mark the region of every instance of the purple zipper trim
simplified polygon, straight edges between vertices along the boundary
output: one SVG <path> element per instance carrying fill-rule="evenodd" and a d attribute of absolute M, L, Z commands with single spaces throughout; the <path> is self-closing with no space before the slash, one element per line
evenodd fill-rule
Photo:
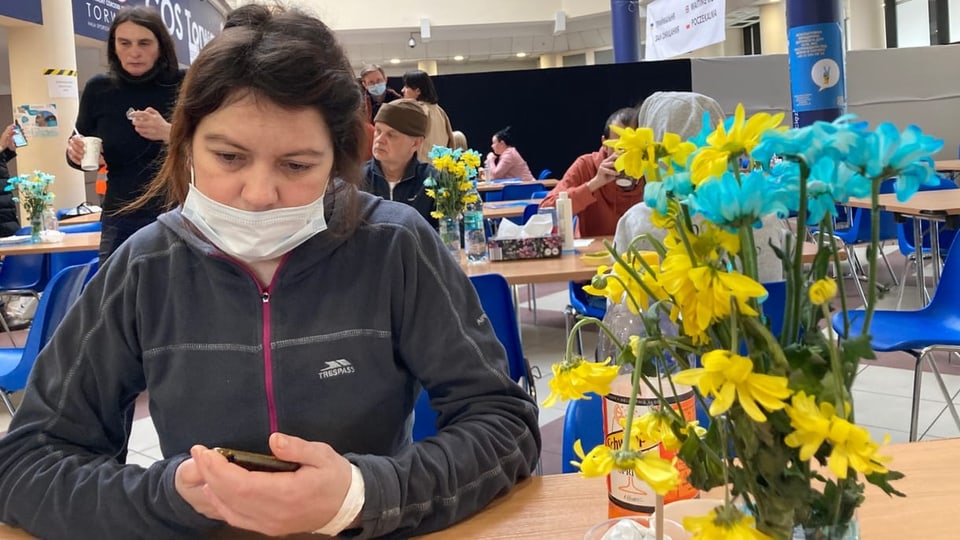
<path fill-rule="evenodd" d="M 270 346 L 271 322 L 270 295 L 277 278 L 289 255 L 288 253 L 282 256 L 269 285 L 266 289 L 262 287 L 258 278 L 254 272 L 242 262 L 230 257 L 214 254 L 213 257 L 224 259 L 238 266 L 252 278 L 259 292 L 262 304 L 263 326 L 262 339 L 264 355 L 264 377 L 269 423 L 269 429 L 271 434 L 278 431 L 278 422 L 272 371 L 272 351 Z"/>

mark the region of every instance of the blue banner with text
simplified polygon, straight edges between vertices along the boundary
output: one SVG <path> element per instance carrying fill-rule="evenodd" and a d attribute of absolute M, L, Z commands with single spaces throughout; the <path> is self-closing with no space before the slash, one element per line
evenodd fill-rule
<path fill-rule="evenodd" d="M 205 44 L 221 31 L 223 24 L 223 18 L 219 12 L 208 3 L 202 0 L 73 0 L 74 30 L 76 34 L 103 41 L 107 40 L 110 26 L 118 11 L 125 6 L 145 5 L 158 11 L 174 41 L 179 63 L 186 65 L 191 64 Z"/>

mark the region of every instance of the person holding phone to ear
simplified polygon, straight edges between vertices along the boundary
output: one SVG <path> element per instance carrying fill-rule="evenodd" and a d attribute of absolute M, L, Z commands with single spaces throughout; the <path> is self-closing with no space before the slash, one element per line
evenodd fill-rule
<path fill-rule="evenodd" d="M 12 236 L 20 227 L 18 216 L 18 206 L 13 200 L 13 193 L 2 189 L 6 186 L 6 182 L 10 175 L 8 167 L 8 162 L 16 157 L 15 125 L 11 124 L 5 128 L 0 136 L 0 237 Z"/>

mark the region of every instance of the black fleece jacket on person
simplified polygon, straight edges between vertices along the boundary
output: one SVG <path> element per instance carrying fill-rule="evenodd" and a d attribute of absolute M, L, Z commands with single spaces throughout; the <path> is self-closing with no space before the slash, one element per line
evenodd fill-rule
<path fill-rule="evenodd" d="M 80 99 L 76 128 L 81 135 L 100 137 L 103 142 L 102 153 L 108 169 L 107 191 L 102 206 L 105 213 L 112 213 L 122 208 L 140 195 L 159 170 L 165 146 L 165 142 L 148 140 L 137 133 L 127 115 L 129 109 L 143 110 L 151 106 L 155 109 L 169 122 L 185 71 L 180 71 L 170 81 L 157 77 L 141 81 L 100 74 L 93 76 L 86 84 Z M 124 215 L 133 218 L 154 218 L 162 212 L 161 201 Z M 80 166 L 67 160 L 74 169 Z"/>

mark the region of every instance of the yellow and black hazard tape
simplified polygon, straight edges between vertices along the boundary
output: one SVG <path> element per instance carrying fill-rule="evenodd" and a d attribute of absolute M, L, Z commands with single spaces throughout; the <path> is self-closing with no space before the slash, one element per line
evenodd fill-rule
<path fill-rule="evenodd" d="M 61 69 L 47 69 L 44 71 L 44 75 L 61 75 L 72 76 L 77 77 L 77 70 Z"/>

